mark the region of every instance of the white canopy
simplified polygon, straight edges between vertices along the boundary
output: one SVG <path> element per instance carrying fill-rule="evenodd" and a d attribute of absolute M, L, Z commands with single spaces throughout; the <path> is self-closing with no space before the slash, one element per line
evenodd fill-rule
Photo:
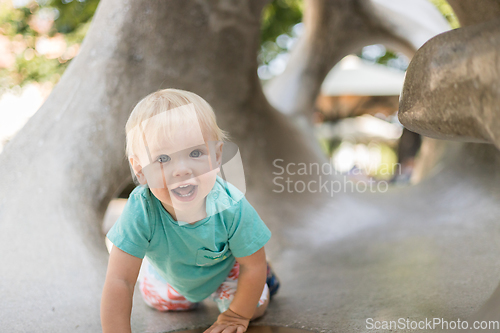
<path fill-rule="evenodd" d="M 322 94 L 331 96 L 348 95 L 367 95 L 371 96 L 384 95 L 399 95 L 403 85 L 405 75 L 404 71 L 377 64 L 373 64 L 354 55 L 348 55 L 341 60 L 329 73 L 326 77 L 322 85 L 321 90 Z"/>

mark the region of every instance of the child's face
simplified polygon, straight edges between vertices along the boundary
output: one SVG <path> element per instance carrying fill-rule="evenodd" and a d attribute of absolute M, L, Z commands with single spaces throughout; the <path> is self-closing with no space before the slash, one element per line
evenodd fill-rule
<path fill-rule="evenodd" d="M 144 148 L 139 157 L 140 163 L 133 167 L 140 181 L 141 176 L 147 182 L 152 194 L 161 201 L 166 209 L 174 216 L 181 212 L 204 209 L 205 199 L 214 186 L 221 161 L 222 149 L 222 142 L 211 141 L 205 142 L 199 126 L 190 126 L 186 128 L 179 129 L 171 141 L 166 138 L 154 143 L 148 142 L 149 146 Z"/>

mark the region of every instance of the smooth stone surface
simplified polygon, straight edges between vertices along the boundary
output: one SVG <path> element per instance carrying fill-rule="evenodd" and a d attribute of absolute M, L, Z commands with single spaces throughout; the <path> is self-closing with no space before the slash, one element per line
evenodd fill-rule
<path fill-rule="evenodd" d="M 500 18 L 491 21 L 447 32 L 432 38 L 417 51 L 408 68 L 400 102 L 398 117 L 401 123 L 410 130 L 426 136 L 441 139 L 475 142 L 494 143 L 500 150 L 500 109 L 499 105 L 500 93 Z"/>

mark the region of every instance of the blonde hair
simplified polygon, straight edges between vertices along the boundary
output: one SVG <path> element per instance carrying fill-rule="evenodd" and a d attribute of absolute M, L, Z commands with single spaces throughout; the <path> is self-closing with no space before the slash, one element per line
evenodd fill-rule
<path fill-rule="evenodd" d="M 151 93 L 138 102 L 132 111 L 126 124 L 126 151 L 127 157 L 137 154 L 139 145 L 142 141 L 142 145 L 148 146 L 147 141 L 153 142 L 157 142 L 159 138 L 164 137 L 172 139 L 177 131 L 183 128 L 187 125 L 191 126 L 199 124 L 203 137 L 205 141 L 213 140 L 218 141 L 223 141 L 228 140 L 228 134 L 219 128 L 216 122 L 216 117 L 212 108 L 205 100 L 195 93 L 183 90 L 168 88 Z"/>

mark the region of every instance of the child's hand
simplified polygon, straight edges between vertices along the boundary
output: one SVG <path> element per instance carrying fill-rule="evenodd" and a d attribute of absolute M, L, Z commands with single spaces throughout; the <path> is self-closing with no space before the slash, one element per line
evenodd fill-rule
<path fill-rule="evenodd" d="M 244 318 L 229 309 L 219 315 L 217 321 L 203 333 L 219 333 L 223 331 L 226 333 L 242 333 L 246 331 L 249 324 L 250 319 Z"/>

